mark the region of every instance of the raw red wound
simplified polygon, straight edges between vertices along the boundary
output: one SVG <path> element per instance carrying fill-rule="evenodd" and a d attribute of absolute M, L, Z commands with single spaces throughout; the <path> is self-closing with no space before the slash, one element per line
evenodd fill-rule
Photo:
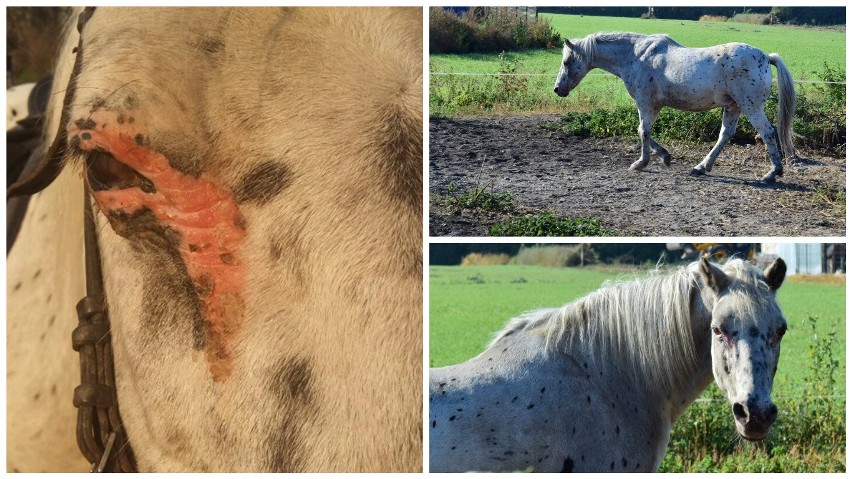
<path fill-rule="evenodd" d="M 233 355 L 232 338 L 243 322 L 245 271 L 240 248 L 245 236 L 240 212 L 230 191 L 202 175 L 198 179 L 185 175 L 172 168 L 167 158 L 151 148 L 137 144 L 133 133 L 110 129 L 84 130 L 90 135 L 79 135 L 80 131 L 70 127 L 69 135 L 80 137 L 79 148 L 85 151 L 106 150 L 118 161 L 125 164 L 150 180 L 156 188 L 155 193 L 145 193 L 138 187 L 115 190 L 92 191 L 93 196 L 103 213 L 119 211 L 131 214 L 146 206 L 161 224 L 179 233 L 180 241 L 179 250 L 203 306 L 207 329 L 206 336 L 207 356 L 211 373 L 217 382 L 227 378 L 231 372 Z"/>

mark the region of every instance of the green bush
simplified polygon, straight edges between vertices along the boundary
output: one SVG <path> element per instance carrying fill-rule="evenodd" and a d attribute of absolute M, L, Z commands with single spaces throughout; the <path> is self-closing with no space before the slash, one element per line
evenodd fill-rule
<path fill-rule="evenodd" d="M 798 94 L 793 127 L 796 137 L 796 142 L 817 150 L 828 151 L 835 154 L 844 152 L 846 127 L 845 106 L 845 71 L 826 64 L 822 72 L 816 72 L 823 81 L 835 83 L 817 84 L 815 93 L 807 96 Z M 701 112 L 689 112 L 665 108 L 661 112 L 653 128 L 653 136 L 664 142 L 676 141 L 689 143 L 716 141 L 721 127 L 721 111 L 717 109 Z M 632 107 L 622 107 L 612 110 L 594 110 L 586 112 L 570 112 L 563 116 L 562 130 L 570 134 L 587 137 L 610 137 L 621 136 L 638 138 L 639 111 Z M 740 143 L 754 143 L 756 131 L 746 117 L 741 117 L 732 141 Z M 777 87 L 773 86 L 766 108 L 767 115 L 774 125 L 777 121 L 777 108 L 778 100 Z"/>
<path fill-rule="evenodd" d="M 549 20 L 517 13 L 508 8 L 473 8 L 460 15 L 439 7 L 431 7 L 429 16 L 430 53 L 441 53 L 498 52 L 503 51 L 536 48 L 550 48 L 559 47 L 561 36 L 552 29 Z"/>
<path fill-rule="evenodd" d="M 505 53 L 500 53 L 500 66 L 493 76 L 477 76 L 474 80 L 466 76 L 442 75 L 430 75 L 429 111 L 432 118 L 454 115 L 460 113 L 474 111 L 534 111 L 554 100 L 548 96 L 542 97 L 539 92 L 541 82 L 530 81 L 529 77 L 512 75 L 523 69 L 517 63 L 507 59 Z"/>
<path fill-rule="evenodd" d="M 489 211 L 502 212 L 507 211 L 511 206 L 513 201 L 513 197 L 511 193 L 492 193 L 483 188 L 475 188 L 472 190 L 464 193 L 460 193 L 456 184 L 451 182 L 447 187 L 448 193 L 443 202 L 445 206 L 453 208 L 480 209 Z"/>
<path fill-rule="evenodd" d="M 800 141 L 812 148 L 832 151 L 834 153 L 845 153 L 846 118 L 845 111 L 846 100 L 845 70 L 825 64 L 821 72 L 813 72 L 823 81 L 832 83 L 815 84 L 816 93 L 808 96 L 802 95 L 797 96 L 797 106 L 794 121 L 794 131 L 801 136 Z"/>

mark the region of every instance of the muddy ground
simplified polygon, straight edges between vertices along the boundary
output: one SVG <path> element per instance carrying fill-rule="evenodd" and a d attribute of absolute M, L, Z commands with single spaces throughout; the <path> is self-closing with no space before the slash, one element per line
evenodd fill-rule
<path fill-rule="evenodd" d="M 663 236 L 845 236 L 845 160 L 800 150 L 799 155 L 807 159 L 796 165 L 785 164 L 784 176 L 771 186 L 758 182 L 771 167 L 763 145 L 728 145 L 717 160 L 710 175 L 696 178 L 689 176 L 690 171 L 709 151 L 713 144 L 683 146 L 666 145 L 674 158 L 669 168 L 655 157 L 642 173 L 627 170 L 640 154 L 637 140 L 579 138 L 541 126 L 559 123 L 558 115 L 523 116 L 509 116 L 430 120 L 429 150 L 430 228 L 431 236 L 487 236 L 490 226 L 509 217 L 533 213 L 552 213 L 562 217 L 598 217 L 603 227 L 620 235 Z M 452 182 L 460 194 L 478 187 L 495 194 L 512 193 L 512 210 L 503 213 L 446 207 L 443 201 Z"/>

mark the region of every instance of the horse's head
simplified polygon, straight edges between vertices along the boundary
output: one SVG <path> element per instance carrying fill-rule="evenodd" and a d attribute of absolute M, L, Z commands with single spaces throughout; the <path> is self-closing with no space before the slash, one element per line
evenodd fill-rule
<path fill-rule="evenodd" d="M 716 383 L 725 393 L 732 409 L 738 433 L 744 438 L 752 441 L 763 440 L 777 416 L 777 408 L 770 396 L 780 352 L 780 342 L 787 328 L 786 322 L 776 301 L 775 293 L 782 283 L 786 272 L 786 266 L 782 259 L 777 259 L 763 273 L 742 260 L 731 260 L 721 269 L 711 264 L 705 259 L 701 259 L 699 265 L 700 274 L 706 287 L 705 294 L 712 316 L 710 327 L 712 364 Z"/>
<path fill-rule="evenodd" d="M 562 63 L 555 83 L 554 92 L 561 97 L 565 97 L 573 90 L 586 74 L 589 70 L 589 58 L 581 47 L 573 43 L 569 39 L 565 39 L 563 48 Z"/>

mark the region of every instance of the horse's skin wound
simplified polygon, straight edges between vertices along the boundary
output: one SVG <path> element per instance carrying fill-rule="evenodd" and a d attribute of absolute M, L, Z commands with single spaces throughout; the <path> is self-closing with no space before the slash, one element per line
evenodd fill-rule
<path fill-rule="evenodd" d="M 147 146 L 144 136 L 139 133 L 139 126 L 116 121 L 117 112 L 97 111 L 90 116 L 91 121 L 77 123 L 69 128 L 69 143 L 90 155 L 86 177 L 100 210 L 109 218 L 130 217 L 143 210 L 149 210 L 160 224 L 174 232 L 179 239 L 178 249 L 201 302 L 206 322 L 206 344 L 209 367 L 215 381 L 224 381 L 230 374 L 233 360 L 232 337 L 242 324 L 244 311 L 245 269 L 240 248 L 245 237 L 245 225 L 232 193 L 203 175 L 196 178 L 178 172 L 164 155 Z M 121 235 L 126 229 L 113 225 L 114 230 Z"/>

